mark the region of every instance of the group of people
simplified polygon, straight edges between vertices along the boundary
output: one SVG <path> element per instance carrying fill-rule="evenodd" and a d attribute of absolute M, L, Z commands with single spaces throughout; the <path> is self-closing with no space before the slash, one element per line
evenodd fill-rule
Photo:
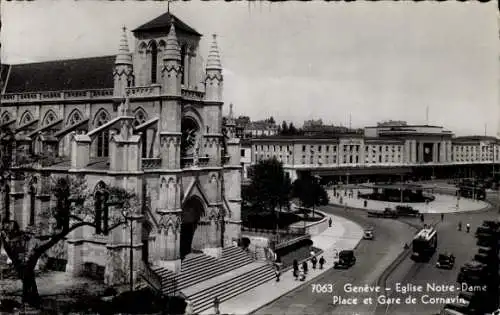
<path fill-rule="evenodd" d="M 295 280 L 305 281 L 306 276 L 308 272 L 308 265 L 307 261 L 303 261 L 302 263 L 302 267 L 300 270 L 298 260 L 294 260 L 293 263 L 293 274 L 295 278 Z M 314 255 L 311 259 L 312 269 L 316 269 L 317 264 L 319 263 L 319 269 L 323 269 L 323 267 L 326 262 L 326 261 L 322 255 L 319 260 Z"/>
<path fill-rule="evenodd" d="M 470 231 L 470 225 L 468 222 L 466 225 L 466 232 L 469 233 Z M 458 230 L 461 231 L 462 229 L 462 223 L 463 222 L 459 221 L 458 226 Z"/>

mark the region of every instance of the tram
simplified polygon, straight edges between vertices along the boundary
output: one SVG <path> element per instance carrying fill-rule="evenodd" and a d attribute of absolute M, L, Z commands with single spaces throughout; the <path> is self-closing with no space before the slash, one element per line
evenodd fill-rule
<path fill-rule="evenodd" d="M 412 248 L 413 252 L 411 256 L 411 259 L 419 262 L 424 261 L 428 261 L 435 252 L 437 247 L 437 231 L 432 227 L 425 227 L 417 233 L 414 238 L 412 244 Z"/>

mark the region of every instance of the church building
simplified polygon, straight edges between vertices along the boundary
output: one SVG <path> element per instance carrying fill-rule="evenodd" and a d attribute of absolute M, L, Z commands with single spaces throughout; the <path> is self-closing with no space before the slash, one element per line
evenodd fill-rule
<path fill-rule="evenodd" d="M 133 247 L 133 271 L 158 266 L 174 273 L 180 272 L 182 258 L 192 252 L 201 252 L 214 257 L 220 256 L 224 247 L 230 246 L 240 238 L 241 179 L 240 145 L 232 127 L 223 125 L 223 77 L 219 50 L 215 34 L 211 40 L 206 65 L 202 65 L 198 50 L 202 35 L 168 12 L 132 30 L 135 41 L 130 49 L 124 27 L 117 55 L 25 64 L 1 65 L 0 74 L 1 89 L 0 126 L 11 133 L 2 137 L 14 137 L 13 153 L 14 177 L 1 187 L 0 209 L 2 218 L 15 219 L 23 229 L 42 220 L 39 213 L 53 202 L 48 189 L 51 175 L 84 174 L 88 188 L 93 192 L 96 227 L 83 227 L 73 231 L 65 241 L 51 249 L 48 259 L 59 263 L 65 271 L 76 275 L 91 274 L 111 285 L 128 282 L 129 252 Z M 123 210 L 106 201 L 106 187 L 120 187 L 135 192 L 141 205 L 132 211 L 132 245 L 130 245 L 130 226 L 120 226 L 112 230 L 108 221 L 113 211 L 119 213 Z M 39 162 L 26 164 L 23 156 L 40 156 Z"/>

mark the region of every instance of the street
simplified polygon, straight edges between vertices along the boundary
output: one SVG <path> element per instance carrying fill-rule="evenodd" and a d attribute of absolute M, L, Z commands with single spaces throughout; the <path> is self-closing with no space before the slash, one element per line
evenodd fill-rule
<path fill-rule="evenodd" d="M 389 277 L 387 281 L 387 285 L 393 292 L 395 287 L 396 283 L 404 284 L 422 285 L 424 288 L 423 292 L 401 294 L 394 294 L 390 296 L 396 297 L 407 298 L 409 294 L 416 298 L 416 304 L 406 303 L 396 304 L 385 306 L 386 314 L 435 314 L 440 312 L 445 303 L 433 302 L 425 297 L 423 302 L 421 299 L 423 295 L 427 295 L 431 298 L 436 297 L 442 297 L 455 298 L 459 294 L 456 292 L 432 292 L 432 289 L 427 290 L 427 285 L 443 285 L 456 288 L 457 285 L 456 280 L 460 267 L 474 256 L 477 252 L 476 240 L 474 233 L 477 227 L 481 225 L 483 220 L 494 220 L 498 218 L 498 213 L 495 205 L 490 210 L 486 211 L 449 214 L 445 215 L 444 222 L 438 224 L 437 228 L 438 234 L 438 248 L 436 253 L 428 263 L 415 263 L 409 257 L 404 260 Z M 448 251 L 455 255 L 456 259 L 455 265 L 452 270 L 443 270 L 435 267 L 439 252 Z M 471 226 L 471 232 L 467 233 L 463 230 L 458 232 L 457 227 L 459 220 L 465 226 L 468 222 Z M 426 220 L 433 221 L 440 220 L 439 215 L 427 215 Z M 496 197 L 492 196 L 488 200 L 494 204 Z"/>
<path fill-rule="evenodd" d="M 362 298 L 370 294 L 350 294 L 349 297 L 358 298 L 356 305 L 333 305 L 333 296 L 348 297 L 344 290 L 344 285 L 349 284 L 356 286 L 372 285 L 386 268 L 398 255 L 401 251 L 405 242 L 409 242 L 415 232 L 405 224 L 391 219 L 382 219 L 368 218 L 365 211 L 359 210 L 345 210 L 341 207 L 327 206 L 320 209 L 325 212 L 341 216 L 353 221 L 364 227 L 372 226 L 375 230 L 375 240 L 362 240 L 354 252 L 358 260 L 354 266 L 346 270 L 336 270 L 332 268 L 322 276 L 283 296 L 271 304 L 260 309 L 252 314 L 294 314 L 298 315 L 309 314 L 365 314 L 373 311 L 375 306 L 362 304 Z M 334 257 L 324 257 L 330 265 Z"/>

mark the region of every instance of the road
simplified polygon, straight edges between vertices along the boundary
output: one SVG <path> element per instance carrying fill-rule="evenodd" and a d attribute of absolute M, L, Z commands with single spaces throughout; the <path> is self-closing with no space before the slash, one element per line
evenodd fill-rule
<path fill-rule="evenodd" d="M 365 305 L 362 300 L 365 295 L 356 293 L 348 294 L 344 292 L 344 285 L 351 284 L 358 286 L 370 285 L 374 284 L 382 273 L 400 253 L 405 242 L 409 242 L 414 234 L 414 230 L 408 227 L 408 225 L 391 219 L 368 218 L 364 210 L 346 210 L 333 206 L 326 206 L 320 210 L 342 216 L 359 224 L 364 227 L 372 225 L 375 229 L 375 241 L 361 241 L 355 252 L 357 259 L 356 265 L 346 270 L 338 270 L 332 269 L 303 286 L 283 296 L 269 305 L 258 310 L 252 314 L 284 314 L 288 315 L 339 314 L 365 314 L 372 313 L 376 305 Z M 336 295 L 346 297 L 358 298 L 358 305 L 334 305 L 332 297 Z M 313 286 L 333 284 L 333 291 L 323 293 L 313 292 Z"/>
<path fill-rule="evenodd" d="M 446 214 L 444 220 L 437 225 L 438 237 L 438 250 L 429 263 L 416 263 L 407 258 L 391 273 L 386 283 L 387 287 L 391 288 L 391 297 L 401 298 L 401 304 L 386 305 L 380 314 L 438 314 L 446 302 L 444 301 L 432 301 L 423 297 L 424 294 L 431 298 L 435 297 L 440 298 L 453 298 L 457 296 L 458 292 L 436 292 L 431 288 L 427 289 L 427 285 L 431 285 L 444 286 L 456 288 L 457 286 L 456 280 L 460 267 L 474 256 L 477 252 L 476 240 L 474 236 L 474 232 L 477 226 L 481 225 L 483 220 L 488 220 L 497 219 L 499 215 L 495 205 L 490 210 L 477 212 Z M 435 267 L 438 253 L 442 251 L 451 251 L 456 257 L 455 267 L 451 270 L 442 270 Z M 423 292 L 402 294 L 394 292 L 396 283 L 406 284 L 423 285 Z M 464 231 L 458 231 L 457 227 L 459 221 L 463 222 L 464 227 L 467 222 L 471 225 L 471 234 Z M 426 221 L 440 221 L 440 215 L 426 215 Z M 416 298 L 415 304 L 403 302 L 410 295 Z M 494 204 L 498 204 L 498 198 L 493 195 L 489 195 L 488 200 Z"/>

